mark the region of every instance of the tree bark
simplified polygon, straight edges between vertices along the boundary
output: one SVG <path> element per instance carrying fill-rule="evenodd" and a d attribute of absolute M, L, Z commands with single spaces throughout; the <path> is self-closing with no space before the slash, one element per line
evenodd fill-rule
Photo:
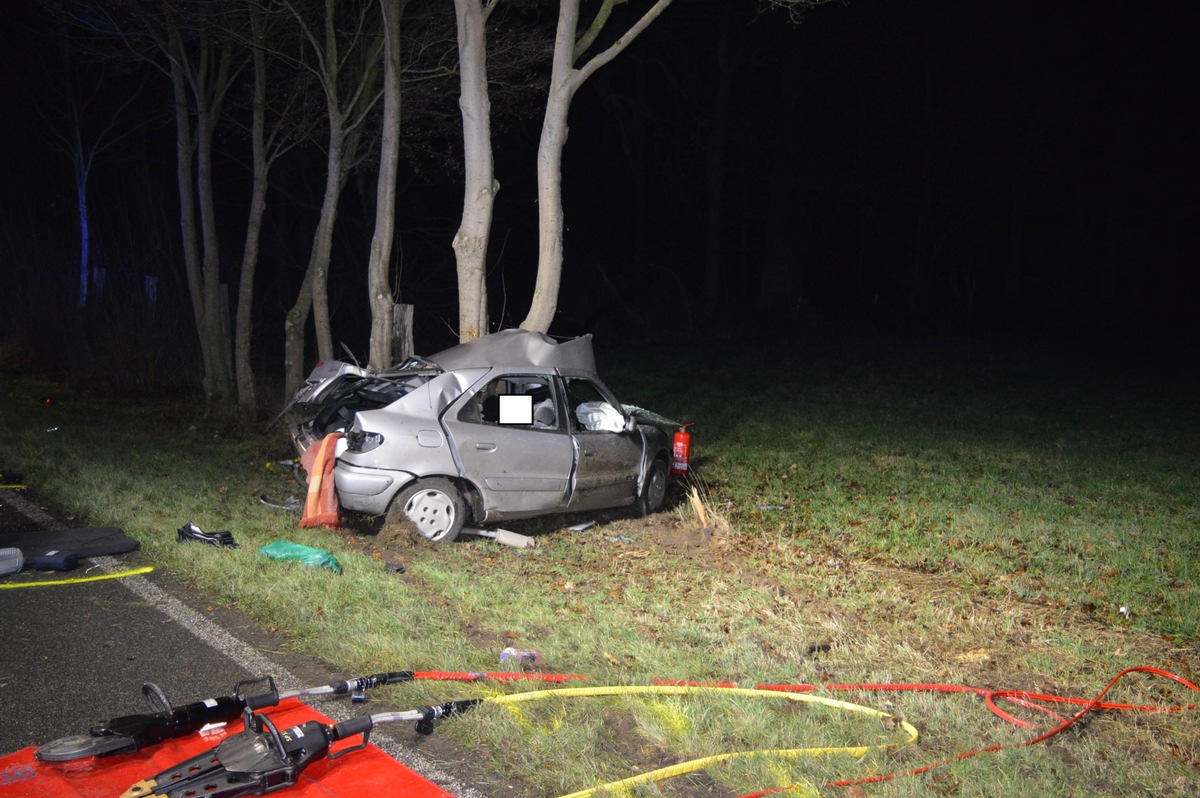
<path fill-rule="evenodd" d="M 295 303 L 285 314 L 284 329 L 284 381 L 285 401 L 289 400 L 298 390 L 303 381 L 305 361 L 305 328 L 312 306 L 311 281 L 312 273 L 307 270 Z"/>
<path fill-rule="evenodd" d="M 202 335 L 210 352 L 211 370 L 206 370 L 206 393 L 210 399 L 221 401 L 231 400 L 232 395 L 228 330 L 223 326 L 219 299 L 220 287 L 220 254 L 213 193 L 212 168 L 212 148 L 216 114 L 211 109 L 201 107 L 197 116 L 197 184 L 203 252 L 202 269 L 204 298 L 204 312 Z"/>
<path fill-rule="evenodd" d="M 265 211 L 270 166 L 265 139 L 266 79 L 266 64 L 261 20 L 253 6 L 250 10 L 250 19 L 254 41 L 253 62 L 254 66 L 251 137 L 253 172 L 251 196 L 239 283 L 235 325 L 235 369 L 238 409 L 244 417 L 253 418 L 257 411 L 257 401 L 251 357 L 252 323 L 252 309 L 255 277 L 260 247 L 262 224 Z"/>
<path fill-rule="evenodd" d="M 392 313 L 392 348 L 391 359 L 392 363 L 400 363 L 414 355 L 413 334 L 413 304 L 395 304 Z"/>
<path fill-rule="evenodd" d="M 230 329 L 221 309 L 220 252 L 213 192 L 213 143 L 223 101 L 233 81 L 232 45 L 215 43 L 207 32 L 201 33 L 197 51 L 189 55 L 176 20 L 170 20 L 166 53 L 171 63 L 171 74 L 176 87 L 176 115 L 182 141 L 185 134 L 190 147 L 180 149 L 177 165 L 184 221 L 185 253 L 205 370 L 205 394 L 211 401 L 228 402 L 233 399 Z M 191 133 L 187 96 L 189 90 L 196 115 L 194 138 Z M 195 202 L 191 196 L 192 158 L 195 162 Z M 197 251 L 197 222 L 202 253 Z"/>
<path fill-rule="evenodd" d="M 88 277 L 90 265 L 90 249 L 91 235 L 88 212 L 87 195 L 88 169 L 83 156 L 81 143 L 74 156 L 75 178 L 81 239 L 79 289 L 77 301 L 77 308 L 82 309 L 86 306 L 88 295 Z"/>
<path fill-rule="evenodd" d="M 340 198 L 349 169 L 357 162 L 362 138 L 362 124 L 378 98 L 378 66 L 382 48 L 379 43 L 368 47 L 364 31 L 365 16 L 360 16 L 345 50 L 340 52 L 339 41 L 343 34 L 335 19 L 336 0 L 325 0 L 323 35 L 318 37 L 308 25 L 304 13 L 289 4 L 289 9 L 300 25 L 318 63 L 313 69 L 324 91 L 329 131 L 325 193 L 302 288 L 285 321 L 285 400 L 294 394 L 303 380 L 305 323 L 311 308 L 317 341 L 319 361 L 334 358 L 327 291 L 333 232 Z M 349 68 L 358 69 L 352 85 L 345 78 Z M 374 7 L 373 3 L 359 7 L 362 14 Z M 350 56 L 357 46 L 365 48 L 351 60 Z"/>
<path fill-rule="evenodd" d="M 306 323 L 311 310 L 317 335 L 319 361 L 333 358 L 332 338 L 329 327 L 328 302 L 326 289 L 334 225 L 344 177 L 342 150 L 344 138 L 341 132 L 340 120 L 330 117 L 331 128 L 328 153 L 325 191 L 321 210 L 313 241 L 302 287 L 296 301 L 287 314 L 285 322 L 285 391 L 288 398 L 298 390 L 303 380 Z"/>
<path fill-rule="evenodd" d="M 170 40 L 170 72 L 173 90 L 176 125 L 176 175 L 180 206 L 180 231 L 187 284 L 192 302 L 193 319 L 199 342 L 204 373 L 208 374 L 212 366 L 209 348 L 202 333 L 205 315 L 205 298 L 201 278 L 196 205 L 193 189 L 192 167 L 195 149 L 195 143 L 192 132 L 186 81 L 182 67 L 182 43 L 176 29 L 172 29 Z"/>
<path fill-rule="evenodd" d="M 380 0 L 385 41 L 384 54 L 384 99 L 375 224 L 368 265 L 368 290 L 372 320 L 369 347 L 369 368 L 382 369 L 390 365 L 391 349 L 393 298 L 389 275 L 394 233 L 394 218 L 399 148 L 401 113 L 399 47 L 401 0 Z"/>
<path fill-rule="evenodd" d="M 464 151 L 464 198 L 462 219 L 453 241 L 457 264 L 459 303 L 459 340 L 465 343 L 488 333 L 488 313 L 486 283 L 486 264 L 490 229 L 497 186 L 494 176 L 494 165 L 490 134 L 490 103 L 488 97 L 484 13 L 480 0 L 455 0 L 458 36 L 460 84 L 460 107 L 463 123 Z"/>
<path fill-rule="evenodd" d="M 522 329 L 547 333 L 556 313 L 563 262 L 562 156 L 568 132 L 567 119 L 571 101 L 578 89 L 594 72 L 617 56 L 670 5 L 671 0 L 659 0 L 635 23 L 610 46 L 587 61 L 585 65 L 577 69 L 572 66 L 594 40 L 608 19 L 616 0 L 604 0 L 588 30 L 576 41 L 580 0 L 561 0 L 556 35 L 550 85 L 539 147 L 537 167 L 539 212 L 539 259 L 534 291 L 529 312 L 520 325 Z"/>

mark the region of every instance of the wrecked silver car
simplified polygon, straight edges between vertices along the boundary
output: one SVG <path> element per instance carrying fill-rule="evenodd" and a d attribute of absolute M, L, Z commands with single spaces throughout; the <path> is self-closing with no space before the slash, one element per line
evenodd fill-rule
<path fill-rule="evenodd" d="M 374 515 L 402 513 L 415 524 L 421 535 L 433 541 L 449 542 L 466 526 L 552 514 L 630 506 L 639 514 L 655 513 L 664 501 L 670 466 L 670 445 L 667 434 L 653 423 L 666 419 L 619 404 L 597 375 L 590 336 L 558 342 L 542 334 L 508 329 L 378 373 L 337 361 L 318 365 L 294 400 L 312 416 L 293 431 L 300 453 L 340 430 L 333 473 L 338 501 L 343 509 Z"/>

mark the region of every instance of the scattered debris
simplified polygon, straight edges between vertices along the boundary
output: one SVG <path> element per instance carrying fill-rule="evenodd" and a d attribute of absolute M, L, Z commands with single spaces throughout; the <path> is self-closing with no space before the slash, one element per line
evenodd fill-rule
<path fill-rule="evenodd" d="M 264 494 L 259 497 L 260 502 L 265 505 L 273 508 L 288 511 L 295 511 L 302 510 L 304 505 L 297 497 L 289 496 L 281 501 L 277 501 L 270 499 Z"/>
<path fill-rule="evenodd" d="M 471 528 L 463 528 L 461 533 L 473 535 L 490 539 L 500 544 L 516 548 L 534 548 L 536 544 L 536 539 L 503 529 L 491 530 L 486 530 Z"/>
<path fill-rule="evenodd" d="M 512 647 L 507 647 L 501 652 L 500 659 L 502 663 L 508 663 L 517 664 L 523 666 L 532 666 L 540 663 L 541 657 L 538 651 L 530 649 L 520 649 Z"/>
<path fill-rule="evenodd" d="M 309 567 L 324 567 L 338 574 L 342 574 L 342 569 L 336 558 L 329 552 L 321 549 L 287 541 L 277 541 L 263 546 L 258 552 L 274 559 L 298 561 Z"/>
<path fill-rule="evenodd" d="M 79 558 L 76 552 L 56 550 L 53 550 L 30 557 L 29 564 L 32 568 L 42 571 L 72 571 L 78 566 Z"/>
<path fill-rule="evenodd" d="M 393 573 L 402 574 L 406 572 L 406 567 L 404 563 L 396 561 L 385 562 L 385 571 Z"/>
<path fill-rule="evenodd" d="M 0 576 L 7 575 L 21 571 L 24 565 L 24 557 L 22 552 L 19 548 L 13 547 L 0 548 Z"/>
<path fill-rule="evenodd" d="M 177 542 L 195 541 L 217 546 L 234 548 L 238 547 L 231 532 L 227 530 L 219 530 L 206 532 L 190 521 L 177 530 Z"/>
<path fill-rule="evenodd" d="M 573 525 L 567 527 L 568 530 L 579 532 L 585 531 L 597 525 L 597 522 L 593 520 Z"/>

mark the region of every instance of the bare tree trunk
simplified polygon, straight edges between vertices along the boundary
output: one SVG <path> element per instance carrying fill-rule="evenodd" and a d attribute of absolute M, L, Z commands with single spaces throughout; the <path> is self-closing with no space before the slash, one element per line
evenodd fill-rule
<path fill-rule="evenodd" d="M 401 0 L 380 0 L 385 41 L 384 54 L 384 99 L 380 162 L 377 186 L 376 217 L 368 267 L 368 289 L 372 320 L 369 348 L 369 368 L 382 369 L 390 365 L 391 349 L 393 299 L 389 276 L 389 268 L 393 246 L 396 181 L 398 164 L 401 112 L 399 46 Z"/>
<path fill-rule="evenodd" d="M 220 253 L 215 214 L 212 179 L 212 150 L 215 115 L 211 109 L 201 108 L 197 117 L 197 145 L 198 189 L 203 255 L 202 267 L 204 299 L 204 315 L 201 333 L 209 350 L 212 369 L 206 371 L 206 394 L 212 399 L 220 401 L 232 399 L 232 393 L 228 331 L 222 321 L 220 300 Z"/>
<path fill-rule="evenodd" d="M 616 0 L 604 0 L 588 30 L 576 41 L 580 0 L 561 0 L 550 84 L 538 155 L 539 247 L 538 271 L 530 309 L 520 328 L 542 332 L 548 331 L 556 313 L 563 261 L 563 212 L 561 199 L 562 155 L 567 136 L 567 118 L 571 101 L 579 87 L 598 69 L 616 57 L 670 5 L 671 0 L 659 0 L 635 23 L 610 46 L 590 59 L 578 70 L 572 66 L 594 41 L 608 19 Z"/>
<path fill-rule="evenodd" d="M 178 21 L 171 19 L 163 52 L 168 56 L 175 94 L 178 132 L 177 174 L 180 189 L 185 256 L 205 371 L 205 393 L 210 400 L 231 401 L 233 393 L 229 325 L 221 314 L 220 253 L 213 193 L 212 153 L 216 125 L 221 113 L 221 106 L 235 75 L 232 46 L 213 42 L 207 30 L 201 33 L 196 53 L 189 53 L 181 34 Z M 194 138 L 191 130 L 187 99 L 189 90 L 196 114 Z M 195 161 L 195 182 L 196 200 L 192 198 L 192 157 Z M 197 222 L 201 240 L 197 244 Z"/>
<path fill-rule="evenodd" d="M 460 84 L 461 90 L 459 103 L 463 122 L 465 188 L 462 220 L 453 241 L 457 262 L 459 302 L 459 339 L 463 343 L 488 333 L 488 313 L 486 283 L 487 250 L 497 184 L 494 177 L 494 166 L 490 135 L 490 105 L 487 86 L 485 16 L 480 0 L 455 0 L 458 37 Z"/>
<path fill-rule="evenodd" d="M 393 363 L 400 363 L 414 355 L 413 336 L 413 304 L 396 304 L 393 309 L 392 316 L 392 348 L 391 359 Z"/>
<path fill-rule="evenodd" d="M 252 147 L 253 175 L 252 189 L 242 263 L 240 273 L 235 325 L 235 368 L 238 409 L 244 417 L 253 418 L 257 410 L 257 401 L 251 357 L 252 323 L 252 308 L 255 276 L 259 254 L 263 216 L 265 212 L 269 173 L 269 165 L 265 140 L 266 78 L 266 61 L 263 49 L 261 22 L 255 10 L 250 8 L 251 23 L 254 40 L 254 64 L 251 141 Z"/>
<path fill-rule="evenodd" d="M 88 169 L 82 151 L 81 143 L 74 156 L 75 176 L 81 241 L 80 252 L 80 263 L 79 292 L 77 300 L 77 308 L 82 309 L 86 306 L 88 295 L 88 277 L 90 265 L 90 251 L 91 235 L 88 212 L 87 195 Z"/>
<path fill-rule="evenodd" d="M 340 119 L 336 119 L 331 115 L 330 121 L 331 127 L 327 165 L 326 183 L 322 207 L 314 237 L 308 270 L 314 326 L 317 340 L 318 360 L 328 360 L 334 357 L 328 302 L 328 277 L 332 248 L 332 239 L 341 193 L 345 180 L 343 161 L 343 149 L 345 140 Z"/>
<path fill-rule="evenodd" d="M 305 361 L 305 329 L 312 305 L 311 282 L 311 270 L 306 274 L 296 301 L 285 315 L 284 368 L 284 381 L 285 401 L 290 399 L 298 390 L 303 381 Z"/>
<path fill-rule="evenodd" d="M 204 373 L 209 374 L 212 368 L 211 354 L 203 335 L 205 312 L 205 297 L 201 278 L 196 205 L 193 189 L 192 166 L 195 150 L 195 142 L 192 133 L 186 82 L 181 63 L 182 43 L 179 39 L 177 31 L 173 29 L 170 43 L 172 50 L 170 61 L 170 72 L 173 86 L 177 137 L 176 144 L 176 174 L 180 205 L 180 227 L 187 284 L 192 302 L 193 318 L 199 341 Z"/>
<path fill-rule="evenodd" d="M 308 25 L 305 13 L 289 3 L 285 4 L 300 25 L 318 63 L 312 68 L 324 91 L 329 130 L 325 192 L 302 289 L 285 322 L 285 390 L 289 398 L 301 385 L 304 354 L 304 326 L 311 307 L 320 361 L 334 358 L 328 301 L 328 278 L 334 229 L 340 196 L 349 170 L 356 162 L 359 155 L 363 124 L 380 93 L 377 82 L 382 43 L 364 34 L 366 14 L 374 5 L 368 2 L 357 9 L 359 17 L 344 49 L 339 45 L 344 33 L 336 19 L 337 2 L 325 0 L 323 32 L 319 35 Z M 350 83 L 344 80 L 351 68 L 359 70 L 350 75 Z"/>
<path fill-rule="evenodd" d="M 575 41 L 579 11 L 579 0 L 561 0 L 550 84 L 537 157 L 539 240 L 538 270 L 530 309 L 520 328 L 542 332 L 548 331 L 556 312 L 563 260 L 563 211 L 561 197 L 561 159 L 568 132 L 567 119 L 571 100 L 578 85 L 573 69 Z"/>
<path fill-rule="evenodd" d="M 285 321 L 285 392 L 288 399 L 300 388 L 304 376 L 305 330 L 307 319 L 311 309 L 317 340 L 319 361 L 333 359 L 335 355 L 333 347 L 329 316 L 327 287 L 333 235 L 339 202 L 346 177 L 346 169 L 343 153 L 348 137 L 344 134 L 340 118 L 330 113 L 331 128 L 328 148 L 326 182 L 323 203 L 315 233 L 303 284 L 295 304 L 288 312 Z"/>

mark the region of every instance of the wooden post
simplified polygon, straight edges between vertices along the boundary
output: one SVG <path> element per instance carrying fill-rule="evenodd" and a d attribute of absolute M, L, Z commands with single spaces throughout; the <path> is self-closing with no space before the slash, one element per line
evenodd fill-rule
<path fill-rule="evenodd" d="M 414 354 L 413 333 L 413 304 L 397 304 L 393 305 L 392 322 L 392 363 L 397 364 L 402 362 Z"/>

